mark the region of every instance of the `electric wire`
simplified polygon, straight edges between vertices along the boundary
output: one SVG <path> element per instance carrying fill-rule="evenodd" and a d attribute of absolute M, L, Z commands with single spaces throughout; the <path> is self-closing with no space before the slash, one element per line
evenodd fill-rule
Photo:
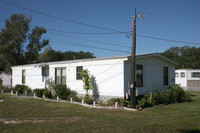
<path fill-rule="evenodd" d="M 200 45 L 200 43 L 193 42 L 181 41 L 177 40 L 173 40 L 161 38 L 148 36 L 137 34 L 135 35 L 141 37 L 146 38 L 158 40 L 172 42 L 180 43 L 191 44 Z"/>
<path fill-rule="evenodd" d="M 78 37 L 71 36 L 67 35 L 59 34 L 54 32 L 48 31 L 48 33 L 54 34 L 59 36 L 63 36 L 64 37 L 77 39 L 82 40 L 93 42 L 103 44 L 115 46 L 128 48 L 132 48 L 131 47 L 117 44 L 111 43 L 100 41 L 93 40 L 89 39 L 86 39 Z"/>
<path fill-rule="evenodd" d="M 52 42 L 59 44 L 57 45 L 62 45 L 66 46 L 70 44 L 68 43 L 80 46 L 85 47 L 91 48 L 94 49 L 99 49 L 103 50 L 116 52 L 125 53 L 130 53 L 128 54 L 132 53 L 128 51 L 118 50 L 113 49 L 98 47 L 89 45 L 81 43 L 69 41 L 67 41 L 63 42 L 68 44 L 59 43 L 61 42 L 51 41 Z M 70 45 L 72 46 L 74 45 Z"/>
<path fill-rule="evenodd" d="M 50 17 L 56 19 L 62 20 L 64 21 L 73 23 L 86 26 L 96 28 L 105 30 L 110 31 L 117 32 L 125 34 L 127 34 L 127 32 L 125 32 L 109 28 L 99 26 L 95 25 L 88 24 L 72 20 L 63 18 L 56 16 L 52 15 L 39 11 L 38 11 L 24 7 L 23 7 L 19 5 L 15 4 L 2 0 L 0 0 L 0 2 L 8 5 L 23 9 L 29 11 L 33 12 L 34 13 L 40 14 L 41 15 Z"/>

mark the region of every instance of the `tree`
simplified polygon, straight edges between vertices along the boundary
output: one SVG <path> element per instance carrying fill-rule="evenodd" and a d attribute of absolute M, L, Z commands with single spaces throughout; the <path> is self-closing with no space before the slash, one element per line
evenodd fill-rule
<path fill-rule="evenodd" d="M 39 62 L 45 62 L 56 61 L 69 60 L 80 59 L 95 58 L 94 54 L 93 53 L 80 51 L 81 52 L 65 51 L 66 52 L 57 51 L 53 50 L 49 45 L 44 51 L 44 52 L 39 55 Z"/>
<path fill-rule="evenodd" d="M 0 68 L 8 71 L 10 70 L 10 66 L 12 65 L 23 64 L 24 57 L 23 56 L 24 52 L 23 47 L 23 45 L 26 41 L 27 32 L 29 31 L 29 25 L 28 25 L 31 20 L 31 18 L 24 17 L 26 16 L 22 14 L 16 15 L 18 14 L 15 14 L 11 16 L 10 19 L 6 19 L 5 24 L 5 29 L 2 29 L 0 33 L 0 62 L 4 62 L 0 65 L 5 65 Z"/>
<path fill-rule="evenodd" d="M 29 33 L 29 24 L 31 20 L 31 16 L 29 18 L 22 14 L 13 14 L 10 18 L 5 20 L 5 28 L 2 29 L 0 33 L 0 68 L 1 70 L 10 71 L 12 65 L 21 65 L 30 62 L 35 61 L 37 57 L 38 53 L 44 46 L 48 45 L 48 40 L 44 40 L 41 42 L 40 40 L 43 33 L 47 33 L 45 29 L 41 27 L 35 27 L 32 31 L 32 33 Z M 25 46 L 28 42 L 27 50 L 25 50 Z"/>
<path fill-rule="evenodd" d="M 46 33 L 46 29 L 45 29 L 41 27 L 35 27 L 32 31 L 32 32 L 33 33 L 29 34 L 28 39 L 29 39 L 29 43 L 26 47 L 27 51 L 25 54 L 26 58 L 26 61 L 29 63 L 33 61 L 37 61 L 39 53 L 40 50 L 41 52 L 41 49 L 47 45 L 48 45 L 49 41 L 50 40 L 44 40 L 44 38 L 41 42 L 40 40 L 43 33 Z"/>
<path fill-rule="evenodd" d="M 171 59 L 177 62 L 179 64 L 175 67 L 178 69 L 182 68 L 193 69 L 200 69 L 200 48 L 186 46 L 182 47 L 172 47 L 161 54 L 163 55 L 170 59 Z"/>
<path fill-rule="evenodd" d="M 87 94 L 86 95 L 87 98 L 88 92 L 88 91 L 92 89 L 92 86 L 91 77 L 89 72 L 86 68 L 85 70 L 82 70 L 81 74 L 83 82 L 84 83 L 83 87 L 86 91 Z"/>

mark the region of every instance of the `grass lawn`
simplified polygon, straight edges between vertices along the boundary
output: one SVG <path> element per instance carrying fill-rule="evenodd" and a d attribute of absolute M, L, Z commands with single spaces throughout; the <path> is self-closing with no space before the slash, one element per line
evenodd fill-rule
<path fill-rule="evenodd" d="M 123 110 L 109 109 L 97 109 L 89 108 L 78 105 L 66 103 L 59 103 L 29 98 L 23 99 L 12 97 L 4 94 L 0 94 L 0 99 L 6 100 L 2 103 L 0 103 L 0 133 L 21 132 L 43 132 L 64 133 L 73 132 L 111 132 L 115 133 L 130 132 L 139 132 L 152 133 L 159 132 L 157 133 L 167 132 L 171 133 L 178 132 L 189 133 L 196 132 L 194 133 L 200 132 L 200 92 L 192 92 L 194 96 L 194 101 L 189 103 L 180 103 L 163 106 L 158 106 L 150 108 L 146 108 L 140 111 L 135 112 Z"/>

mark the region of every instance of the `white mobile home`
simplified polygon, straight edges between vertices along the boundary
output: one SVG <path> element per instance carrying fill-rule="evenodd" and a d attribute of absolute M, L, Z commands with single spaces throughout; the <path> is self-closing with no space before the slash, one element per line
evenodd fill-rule
<path fill-rule="evenodd" d="M 184 88 L 186 90 L 199 90 L 200 92 L 200 69 L 179 69 L 175 71 L 176 77 L 175 82 L 177 83 L 175 84 L 180 84 L 180 86 Z"/>
<path fill-rule="evenodd" d="M 12 69 L 13 87 L 17 84 L 25 84 L 33 89 L 38 88 L 45 88 L 45 76 L 54 80 L 56 84 L 63 84 L 67 85 L 70 89 L 75 90 L 80 94 L 85 94 L 85 91 L 83 89 L 83 83 L 81 79 L 80 73 L 82 69 L 89 69 L 92 78 L 93 90 L 90 94 L 98 93 L 100 97 L 124 97 L 129 89 L 128 84 L 131 80 L 131 56 L 117 56 L 119 57 L 98 58 L 86 59 L 65 61 L 53 62 L 33 64 L 17 66 L 13 66 Z M 144 54 L 136 55 L 136 85 L 138 89 L 138 93 L 141 94 L 149 93 L 151 88 L 165 89 L 169 85 L 175 83 L 175 62 L 157 53 L 152 53 L 148 54 Z"/>

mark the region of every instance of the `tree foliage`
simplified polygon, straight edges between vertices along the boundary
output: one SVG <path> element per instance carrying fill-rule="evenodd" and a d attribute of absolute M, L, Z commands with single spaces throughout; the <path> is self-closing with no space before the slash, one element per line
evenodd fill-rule
<path fill-rule="evenodd" d="M 193 47 L 186 46 L 182 47 L 172 47 L 161 54 L 163 55 L 170 59 L 171 59 L 177 62 L 179 64 L 175 67 L 178 69 L 184 68 L 189 69 L 200 69 L 200 46 L 199 48 Z"/>
<path fill-rule="evenodd" d="M 88 91 L 92 89 L 92 85 L 91 78 L 89 71 L 87 69 L 83 69 L 85 70 L 82 70 L 81 74 L 82 78 L 84 84 L 83 87 L 86 91 L 86 92 L 88 96 Z"/>
<path fill-rule="evenodd" d="M 45 29 L 41 27 L 34 27 L 31 33 L 29 31 L 29 24 L 31 20 L 31 16 L 29 18 L 22 14 L 14 14 L 8 19 L 6 19 L 5 24 L 5 28 L 2 29 L 0 33 L 0 70 L 10 71 L 11 69 L 10 67 L 13 65 L 20 65 L 28 63 L 33 61 L 37 59 L 38 52 L 45 46 L 48 45 L 48 40 L 46 40 L 40 41 L 41 37 L 43 33 L 47 33 Z M 24 48 L 26 47 L 27 49 Z"/>
<path fill-rule="evenodd" d="M 11 66 L 17 65 L 21 65 L 25 64 L 43 62 L 58 61 L 67 60 L 80 59 L 91 58 L 95 58 L 94 54 L 89 52 L 85 52 L 81 51 L 77 52 L 69 51 L 64 52 L 58 51 L 53 50 L 50 46 L 45 49 L 41 54 L 42 49 L 49 44 L 49 40 L 43 39 L 42 40 L 42 35 L 47 32 L 45 28 L 36 26 L 30 30 L 29 25 L 31 21 L 31 17 L 26 17 L 25 15 L 21 14 L 13 14 L 10 18 L 5 20 L 5 28 L 2 28 L 0 34 L 0 71 L 7 71 L 7 72 L 11 71 Z"/>
<path fill-rule="evenodd" d="M 81 59 L 91 58 L 95 58 L 94 54 L 90 52 L 86 52 L 80 51 L 79 52 L 67 51 L 64 52 L 58 51 L 53 50 L 49 45 L 44 51 L 44 52 L 39 55 L 39 57 L 38 61 L 40 62 L 44 62 L 59 61 L 66 60 Z"/>

